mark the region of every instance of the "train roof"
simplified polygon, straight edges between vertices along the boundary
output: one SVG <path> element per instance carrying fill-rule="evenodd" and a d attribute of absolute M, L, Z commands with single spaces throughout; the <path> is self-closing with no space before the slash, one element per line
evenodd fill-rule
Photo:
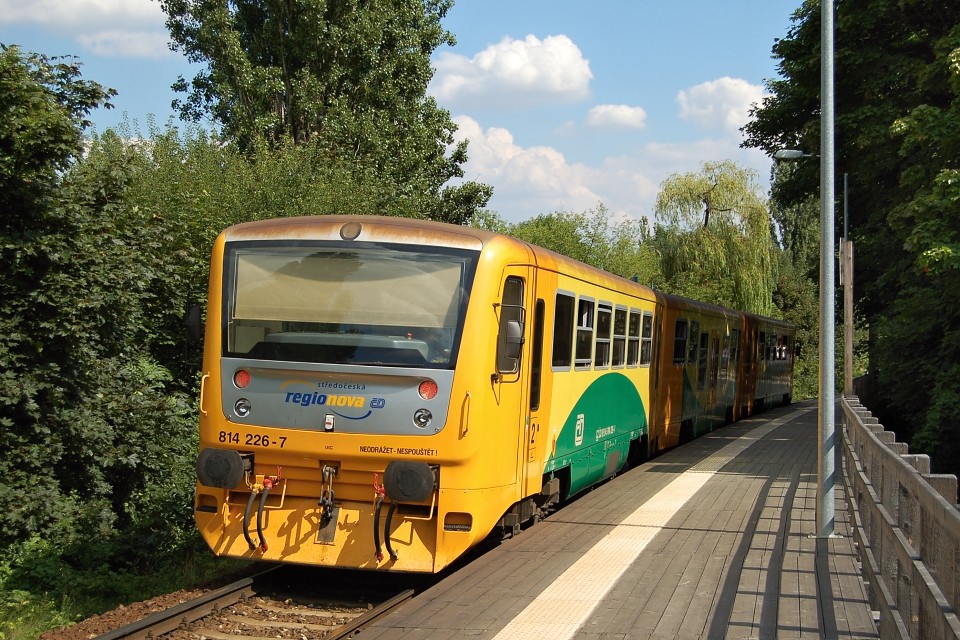
<path fill-rule="evenodd" d="M 426 244 L 440 240 L 446 245 L 479 250 L 482 246 L 500 235 L 486 230 L 427 220 L 387 216 L 365 215 L 317 215 L 261 220 L 237 224 L 223 231 L 227 240 L 312 239 L 336 240 L 345 239 L 358 239 L 374 242 L 398 242 L 401 235 L 404 242 L 422 242 Z"/>

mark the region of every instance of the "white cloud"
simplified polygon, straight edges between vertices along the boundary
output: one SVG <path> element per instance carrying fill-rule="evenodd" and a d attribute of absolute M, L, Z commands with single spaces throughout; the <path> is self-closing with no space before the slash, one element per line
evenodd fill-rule
<path fill-rule="evenodd" d="M 753 85 L 742 79 L 724 77 L 716 80 L 705 82 L 678 93 L 677 98 L 680 108 L 680 117 L 693 123 L 703 130 L 722 131 L 726 133 L 735 133 L 749 121 L 749 108 L 754 103 L 759 103 L 764 96 L 764 88 L 760 85 Z"/>
<path fill-rule="evenodd" d="M 0 23 L 34 23 L 55 26 L 65 29 L 84 28 L 102 24 L 106 21 L 113 26 L 140 26 L 156 24 L 163 25 L 165 16 L 157 0 L 0 0 Z"/>
<path fill-rule="evenodd" d="M 589 96 L 589 83 L 593 77 L 589 64 L 578 47 L 565 35 L 549 36 L 541 40 L 531 34 L 521 41 L 507 37 L 470 58 L 449 52 L 442 52 L 435 59 L 435 74 L 428 91 L 443 105 L 462 107 L 482 105 L 511 106 L 576 101 Z"/>
<path fill-rule="evenodd" d="M 628 216 L 634 218 L 649 214 L 643 205 L 652 203 L 656 195 L 657 183 L 640 174 L 625 167 L 619 159 L 607 159 L 598 168 L 579 163 L 570 163 L 561 152 L 549 146 L 522 147 L 516 144 L 509 130 L 496 127 L 485 129 L 475 120 L 465 115 L 453 118 L 458 125 L 457 138 L 469 140 L 468 162 L 464 167 L 467 179 L 493 184 L 495 191 L 489 207 L 511 222 L 519 222 L 539 215 L 556 211 L 585 211 L 602 202 L 618 217 Z"/>
<path fill-rule="evenodd" d="M 165 15 L 157 0 L 0 0 L 0 24 L 37 24 L 59 35 L 71 38 L 89 51 L 102 56 L 123 56 L 156 58 L 172 55 L 167 46 L 168 36 L 165 26 Z"/>
<path fill-rule="evenodd" d="M 164 31 L 154 31 L 150 32 L 111 30 L 77 36 L 77 41 L 83 46 L 94 53 L 105 57 L 124 56 L 143 58 L 161 58 L 173 55 L 168 46 L 168 34 Z"/>
<path fill-rule="evenodd" d="M 539 215 L 556 211 L 587 211 L 602 202 L 618 219 L 646 217 L 653 221 L 656 197 L 664 180 L 672 174 L 699 171 L 704 162 L 731 159 L 743 166 L 756 170 L 762 183 L 766 181 L 771 161 L 762 152 L 752 149 L 741 149 L 731 143 L 728 137 L 703 139 L 689 143 L 649 143 L 627 154 L 605 158 L 594 166 L 569 162 L 563 154 L 549 146 L 521 147 L 508 129 L 493 127 L 485 129 L 475 120 L 467 116 L 458 116 L 453 119 L 458 124 L 457 139 L 469 139 L 468 162 L 464 167 L 466 178 L 492 185 L 495 192 L 489 206 L 507 221 L 516 223 Z"/>
<path fill-rule="evenodd" d="M 590 109 L 587 116 L 587 124 L 592 127 L 601 128 L 626 129 L 643 129 L 646 125 L 646 112 L 640 107 L 633 107 L 626 105 L 616 105 L 609 104 L 596 106 Z"/>

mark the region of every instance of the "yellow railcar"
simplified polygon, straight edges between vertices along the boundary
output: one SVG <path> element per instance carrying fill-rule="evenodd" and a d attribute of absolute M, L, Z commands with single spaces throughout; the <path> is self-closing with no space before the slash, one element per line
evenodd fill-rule
<path fill-rule="evenodd" d="M 319 216 L 247 223 L 226 229 L 216 241 L 212 256 L 200 406 L 200 440 L 194 517 L 203 536 L 216 554 L 304 564 L 419 572 L 438 572 L 497 528 L 512 534 L 563 500 L 621 471 L 626 465 L 753 411 L 762 403 L 790 400 L 793 329 L 785 323 L 668 296 L 521 241 L 481 230 L 416 220 L 367 216 Z"/>

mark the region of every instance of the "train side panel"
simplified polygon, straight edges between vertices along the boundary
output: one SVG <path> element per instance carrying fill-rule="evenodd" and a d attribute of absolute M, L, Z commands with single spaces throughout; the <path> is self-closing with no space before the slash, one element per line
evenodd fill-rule
<path fill-rule="evenodd" d="M 541 467 L 547 482 L 555 478 L 563 498 L 575 494 L 623 469 L 632 451 L 638 456 L 648 431 L 655 302 L 651 291 L 639 286 L 629 287 L 610 276 L 598 278 L 596 273 L 585 270 L 580 272 L 574 264 L 555 263 L 549 254 L 540 253 L 540 297 L 545 303 L 548 330 L 544 346 L 544 369 L 550 382 L 549 401 L 543 410 L 541 428 L 546 430 L 546 450 Z"/>

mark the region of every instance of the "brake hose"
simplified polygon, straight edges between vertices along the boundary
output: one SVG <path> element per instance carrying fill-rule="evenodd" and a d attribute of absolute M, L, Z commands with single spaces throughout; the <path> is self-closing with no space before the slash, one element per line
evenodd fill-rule
<path fill-rule="evenodd" d="M 253 541 L 249 534 L 249 526 L 251 513 L 257 493 L 255 489 L 251 491 L 243 516 L 243 535 L 248 544 L 251 551 L 256 549 L 257 547 Z"/>
<path fill-rule="evenodd" d="M 398 505 L 396 502 L 391 502 L 386 518 L 384 530 L 385 546 L 392 561 L 396 561 L 398 557 L 397 553 L 393 550 L 390 539 L 390 533 L 392 518 Z"/>
<path fill-rule="evenodd" d="M 383 500 L 383 496 L 378 492 L 375 503 L 374 516 L 373 522 L 374 530 L 375 553 L 377 561 L 382 561 L 383 555 L 381 548 L 379 525 L 381 507 Z"/>
<path fill-rule="evenodd" d="M 263 533 L 263 525 L 262 521 L 263 517 L 263 513 L 268 495 L 272 487 L 272 481 L 269 477 L 264 480 L 264 487 L 261 496 L 257 513 L 257 532 L 259 539 L 261 552 L 266 552 L 268 547 L 267 542 Z"/>

